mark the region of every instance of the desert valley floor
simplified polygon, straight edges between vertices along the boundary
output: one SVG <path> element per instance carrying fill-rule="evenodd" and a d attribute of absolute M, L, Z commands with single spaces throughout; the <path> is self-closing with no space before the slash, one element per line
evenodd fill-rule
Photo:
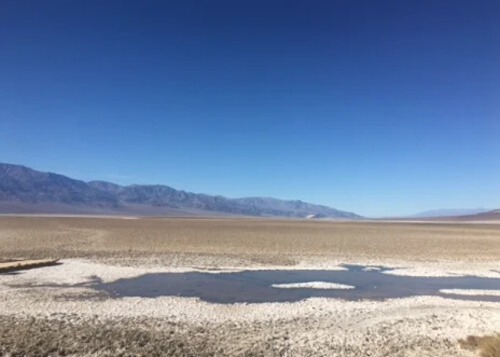
<path fill-rule="evenodd" d="M 0 216 L 0 260 L 60 258 L 60 265 L 0 274 L 0 355 L 11 356 L 163 356 L 478 356 L 478 352 L 462 347 L 459 340 L 471 335 L 492 335 L 500 331 L 500 224 L 456 222 L 395 222 L 196 218 L 70 217 Z M 262 271 L 283 271 L 287 277 L 318 270 L 328 270 L 335 277 L 349 271 L 349 266 L 359 269 L 356 276 L 363 281 L 389 281 L 389 289 L 397 289 L 406 281 L 446 281 L 437 278 L 460 278 L 471 276 L 482 282 L 481 289 L 439 290 L 437 294 L 384 298 L 350 299 L 320 296 L 319 292 L 356 288 L 335 279 L 299 282 L 306 285 L 281 284 L 306 297 L 289 301 L 242 301 L 227 303 L 214 302 L 196 295 L 201 286 L 221 293 L 229 281 L 238 299 L 251 282 L 236 280 L 241 276 L 262 279 Z M 173 276 L 166 273 L 174 273 L 182 293 L 149 296 L 115 296 L 108 290 L 96 289 L 96 282 L 103 286 L 115 286 L 117 282 L 145 276 Z M 288 290 L 279 288 L 265 285 L 263 292 L 286 296 Z M 184 288 L 192 283 L 192 291 Z"/>

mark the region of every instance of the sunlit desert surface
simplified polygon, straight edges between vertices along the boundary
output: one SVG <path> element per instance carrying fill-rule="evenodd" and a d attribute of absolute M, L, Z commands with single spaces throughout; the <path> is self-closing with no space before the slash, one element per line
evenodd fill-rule
<path fill-rule="evenodd" d="M 344 271 L 348 265 L 364 267 L 362 271 L 412 278 L 427 278 L 476 276 L 494 282 L 500 279 L 500 225 L 487 223 L 385 222 L 343 222 L 306 220 L 141 218 L 137 219 L 74 217 L 0 217 L 0 260 L 60 258 L 60 265 L 0 274 L 0 355 L 155 356 L 478 356 L 480 351 L 463 343 L 470 336 L 493 335 L 500 331 L 500 298 L 497 289 L 443 289 L 442 295 L 423 295 L 383 299 L 370 298 L 348 299 L 315 296 L 284 302 L 212 302 L 198 296 L 115 296 L 108 291 L 95 289 L 97 282 L 104 285 L 149 274 L 177 273 L 222 274 L 245 271 L 308 270 Z M 353 289 L 345 282 L 323 282 L 316 279 L 310 281 L 275 284 L 279 293 L 339 289 L 347 293 Z M 384 272 L 377 272 L 380 266 L 390 268 Z M 454 298 L 457 292 L 468 298 Z"/>

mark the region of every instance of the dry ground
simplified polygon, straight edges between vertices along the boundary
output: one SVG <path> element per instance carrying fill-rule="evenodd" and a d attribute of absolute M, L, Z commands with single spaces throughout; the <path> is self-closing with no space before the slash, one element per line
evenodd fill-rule
<path fill-rule="evenodd" d="M 166 255 L 201 255 L 227 257 L 238 257 L 263 262 L 292 264 L 298 259 L 310 257 L 323 257 L 343 259 L 394 259 L 423 261 L 442 260 L 481 261 L 494 261 L 500 258 L 500 225 L 496 224 L 344 222 L 285 220 L 231 219 L 154 219 L 84 218 L 0 217 L 0 258 L 22 257 L 34 259 L 51 258 L 127 258 Z"/>
<path fill-rule="evenodd" d="M 481 357 L 500 357 L 500 333 L 495 335 L 485 336 L 469 336 L 465 339 L 460 340 L 459 342 L 463 348 L 469 349 L 473 351 L 479 351 Z"/>
<path fill-rule="evenodd" d="M 0 261 L 21 257 L 33 259 L 54 258 L 64 259 L 62 265 L 32 270 L 13 275 L 0 274 L 0 356 L 137 356 L 353 356 L 454 356 L 471 357 L 480 352 L 461 347 L 458 339 L 473 335 L 493 335 L 500 330 L 500 304 L 453 300 L 434 297 L 399 299 L 382 302 L 348 302 L 331 299 L 311 299 L 297 303 L 217 305 L 178 297 L 111 299 L 84 289 L 69 292 L 36 284 L 84 282 L 92 274 L 107 280 L 161 270 L 275 267 L 279 265 L 317 267 L 332 266 L 344 262 L 411 265 L 413 274 L 439 274 L 475 273 L 500 276 L 500 224 L 347 222 L 241 219 L 178 219 L 144 218 L 140 219 L 53 217 L 0 217 Z M 32 284 L 28 289 L 11 287 L 15 283 Z"/>

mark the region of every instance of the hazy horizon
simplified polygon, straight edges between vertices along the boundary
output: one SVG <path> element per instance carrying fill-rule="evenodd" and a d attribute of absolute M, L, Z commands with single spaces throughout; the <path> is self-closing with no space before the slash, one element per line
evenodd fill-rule
<path fill-rule="evenodd" d="M 346 2 L 342 1 L 238 2 L 226 1 L 167 3 L 148 1 L 6 1 L 0 5 L 0 39 L 2 46 L 0 60 L 0 161 L 52 172 L 87 181 L 102 180 L 123 184 L 163 184 L 187 191 L 234 197 L 263 196 L 311 202 L 371 217 L 412 215 L 424 211 L 445 208 L 500 207 L 500 110 L 497 103 L 500 96 L 500 28 L 496 25 L 500 16 L 500 3 L 494 1 Z"/>

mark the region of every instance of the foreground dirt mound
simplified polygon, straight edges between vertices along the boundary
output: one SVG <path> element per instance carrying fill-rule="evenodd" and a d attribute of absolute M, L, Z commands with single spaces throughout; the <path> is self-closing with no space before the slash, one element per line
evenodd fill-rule
<path fill-rule="evenodd" d="M 463 356 L 462 351 L 468 355 L 466 350 L 457 350 L 454 342 L 446 340 L 437 341 L 430 338 L 421 337 L 396 343 L 390 343 L 391 338 L 379 333 L 368 333 L 363 340 L 355 344 L 326 338 L 320 343 L 311 345 L 294 343 L 293 338 L 286 331 L 293 326 L 286 324 L 259 324 L 245 327 L 237 324 L 229 324 L 224 326 L 206 325 L 188 325 L 161 319 L 128 318 L 124 319 L 102 320 L 96 317 L 92 319 L 82 319 L 76 315 L 60 315 L 47 318 L 0 316 L 0 356 L 128 356 L 243 356 L 341 356 L 345 357 L 378 356 L 426 356 L 445 355 Z"/>
<path fill-rule="evenodd" d="M 168 324 L 163 324 L 161 329 L 155 328 L 154 324 L 138 324 L 131 320 L 127 321 L 108 321 L 104 322 L 95 320 L 78 321 L 74 319 L 53 319 L 19 318 L 0 316 L 0 356 L 58 356 L 81 355 L 116 356 L 193 356 L 212 356 L 216 353 L 200 341 L 193 343 L 196 339 L 187 342 L 189 336 L 180 334 L 180 329 L 172 323 L 169 329 Z"/>

